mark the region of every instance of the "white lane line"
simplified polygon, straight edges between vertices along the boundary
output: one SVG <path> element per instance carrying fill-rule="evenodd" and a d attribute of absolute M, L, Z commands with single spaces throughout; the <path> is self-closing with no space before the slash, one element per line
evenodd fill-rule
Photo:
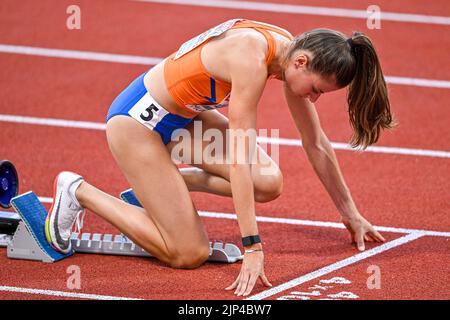
<path fill-rule="evenodd" d="M 341 229 L 345 229 L 345 226 L 341 223 L 310 220 L 297 219 L 289 218 L 271 217 L 265 216 L 256 216 L 256 220 L 259 222 L 275 223 L 282 224 L 299 225 L 306 226 L 319 227 Z M 450 232 L 437 231 L 391 227 L 377 226 L 373 226 L 377 231 L 403 234 L 407 234 L 418 233 L 428 236 L 446 237 L 450 237 Z M 204 211 L 198 211 L 199 215 L 203 217 L 237 220 L 236 214 Z"/>
<path fill-rule="evenodd" d="M 111 296 L 92 294 L 79 293 L 71 292 L 59 291 L 40 289 L 25 288 L 9 286 L 0 286 L 0 291 L 9 292 L 31 294 L 50 296 L 62 297 L 75 298 L 85 299 L 102 300 L 142 300 L 142 299 L 123 297 L 115 296 Z"/>
<path fill-rule="evenodd" d="M 53 202 L 53 198 L 47 197 L 38 197 L 38 200 L 42 203 L 51 203 Z"/>
<path fill-rule="evenodd" d="M 29 55 L 56 58 L 61 58 L 85 60 L 96 61 L 120 63 L 130 64 L 151 65 L 156 65 L 163 59 L 149 57 L 129 55 L 95 52 L 72 50 L 54 49 L 35 47 L 10 45 L 0 44 L 0 52 L 7 53 Z"/>
<path fill-rule="evenodd" d="M 361 10 L 337 8 L 298 5 L 274 3 L 267 3 L 248 1 L 216 0 L 133 0 L 140 2 L 160 3 L 169 4 L 185 5 L 207 7 L 246 10 L 271 12 L 276 13 L 302 14 L 309 15 L 330 16 L 337 17 L 362 19 L 367 20 L 369 16 L 366 10 Z M 383 11 L 381 7 L 381 20 L 387 21 L 406 22 L 445 25 L 450 25 L 450 17 L 413 14 L 390 12 Z"/>
<path fill-rule="evenodd" d="M 423 149 L 404 148 L 396 147 L 370 146 L 363 152 L 394 154 L 417 156 L 425 156 L 445 158 L 450 158 L 450 151 L 429 150 Z M 298 139 L 280 138 L 258 137 L 258 142 L 262 144 L 263 143 L 280 145 L 287 146 L 297 146 L 302 147 L 302 142 Z M 349 144 L 337 142 L 331 142 L 332 147 L 336 150 L 341 150 L 359 152 L 352 148 Z"/>
<path fill-rule="evenodd" d="M 258 222 L 275 223 L 281 224 L 296 225 L 318 227 L 340 229 L 345 229 L 345 227 L 342 223 L 311 220 L 264 216 L 257 216 L 256 219 Z M 446 237 L 450 237 L 450 232 L 426 230 L 402 228 L 379 226 L 374 226 L 377 231 L 402 234 L 420 233 L 427 236 Z M 237 220 L 237 215 L 232 213 L 216 212 L 200 210 L 198 212 L 201 217 L 212 218 L 233 220 Z M 53 199 L 49 197 L 37 197 L 43 203 L 52 203 Z"/>
<path fill-rule="evenodd" d="M 24 46 L 0 44 L 0 53 L 20 54 L 46 57 L 76 59 L 109 62 L 131 64 L 137 64 L 150 66 L 158 63 L 163 60 L 163 58 L 153 57 L 148 57 L 127 55 L 84 51 L 56 49 Z M 450 89 L 450 81 L 430 79 L 403 77 L 393 76 L 385 76 L 386 81 L 391 84 L 413 86 L 437 88 Z"/>
<path fill-rule="evenodd" d="M 70 128 L 84 129 L 101 130 L 106 130 L 106 124 L 102 123 L 82 121 L 71 120 L 48 118 L 43 118 L 23 116 L 8 115 L 0 114 L 0 121 L 7 122 L 11 122 L 15 123 L 37 125 L 52 126 Z M 105 119 L 106 122 L 106 116 Z"/>
<path fill-rule="evenodd" d="M 270 289 L 263 291 L 248 298 L 245 300 L 261 300 L 272 296 L 284 291 L 292 288 L 309 281 L 323 276 L 333 272 L 371 257 L 391 249 L 402 245 L 420 238 L 424 236 L 424 234 L 419 232 L 415 232 L 386 243 L 374 248 L 337 262 L 327 266 L 305 275 L 299 277 L 277 286 L 273 287 Z"/>
<path fill-rule="evenodd" d="M 389 76 L 385 76 L 386 83 L 400 85 L 415 86 L 424 87 L 441 88 L 448 89 L 450 81 L 434 80 L 427 79 L 411 78 L 401 77 Z"/>
<path fill-rule="evenodd" d="M 83 129 L 102 130 L 106 130 L 106 124 L 102 123 L 61 119 L 43 118 L 23 116 L 0 114 L 0 122 L 10 122 L 14 123 L 51 126 Z M 370 146 L 364 152 L 391 154 L 414 156 L 419 156 L 441 158 L 450 158 L 450 151 L 419 149 L 394 147 Z M 297 139 L 281 138 L 276 138 L 258 137 L 258 143 L 263 144 L 268 144 L 286 146 L 295 146 L 302 147 L 301 140 Z M 346 143 L 335 142 L 331 142 L 332 147 L 336 150 L 359 152 Z"/>

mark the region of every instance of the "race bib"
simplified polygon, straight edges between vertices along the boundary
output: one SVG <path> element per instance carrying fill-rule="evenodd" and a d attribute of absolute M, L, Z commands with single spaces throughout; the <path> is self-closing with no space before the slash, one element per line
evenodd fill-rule
<path fill-rule="evenodd" d="M 156 126 L 168 113 L 168 111 L 158 104 L 150 94 L 147 91 L 144 96 L 128 111 L 129 115 L 145 126 L 152 130 L 156 127 Z"/>
<path fill-rule="evenodd" d="M 245 19 L 234 19 L 225 22 L 217 26 L 212 28 L 190 40 L 186 42 L 180 47 L 175 56 L 174 59 L 175 60 L 179 58 L 185 54 L 191 51 L 212 37 L 216 37 L 222 34 L 234 26 L 238 22 Z"/>

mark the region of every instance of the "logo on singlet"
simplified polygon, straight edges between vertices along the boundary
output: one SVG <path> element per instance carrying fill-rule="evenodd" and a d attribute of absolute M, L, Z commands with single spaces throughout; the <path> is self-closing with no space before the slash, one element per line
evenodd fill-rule
<path fill-rule="evenodd" d="M 196 112 L 200 112 L 215 109 L 227 107 L 229 103 L 230 94 L 229 94 L 223 98 L 221 102 L 217 103 L 216 88 L 216 83 L 215 79 L 211 77 L 210 80 L 210 96 L 203 96 L 203 98 L 211 103 L 212 104 L 192 104 L 184 105 L 188 108 Z"/>
<path fill-rule="evenodd" d="M 185 106 L 190 109 L 196 112 L 201 112 L 216 109 L 227 107 L 229 105 L 230 95 L 229 93 L 221 102 L 214 104 L 206 105 L 202 105 L 186 104 Z"/>

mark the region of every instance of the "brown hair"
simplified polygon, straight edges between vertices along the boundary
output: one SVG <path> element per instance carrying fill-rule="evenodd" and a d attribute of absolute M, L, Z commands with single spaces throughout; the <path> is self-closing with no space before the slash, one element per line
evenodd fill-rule
<path fill-rule="evenodd" d="M 396 122 L 391 113 L 387 87 L 376 51 L 370 39 L 362 33 L 354 32 L 348 40 L 343 33 L 328 29 L 314 29 L 295 38 L 287 51 L 283 64 L 286 65 L 296 50 L 302 49 L 312 54 L 312 58 L 308 65 L 308 69 L 319 74 L 323 77 L 333 79 L 339 87 L 349 86 L 347 95 L 349 119 L 353 132 L 350 142 L 352 147 L 364 149 L 368 146 L 378 141 L 381 129 L 390 129 L 396 127 Z"/>

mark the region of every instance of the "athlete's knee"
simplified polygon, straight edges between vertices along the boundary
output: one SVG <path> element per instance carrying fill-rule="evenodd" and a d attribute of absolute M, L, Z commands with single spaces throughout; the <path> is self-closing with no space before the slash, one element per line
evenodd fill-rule
<path fill-rule="evenodd" d="M 174 268 L 185 269 L 193 269 L 197 268 L 203 264 L 207 260 L 209 256 L 209 245 L 202 245 L 194 248 L 186 249 L 182 251 L 176 252 L 178 253 L 171 255 L 170 266 Z"/>
<path fill-rule="evenodd" d="M 277 169 L 272 172 L 268 172 L 267 174 L 262 174 L 258 177 L 254 187 L 255 197 L 255 201 L 263 203 L 268 202 L 274 200 L 280 196 L 282 192 L 283 188 L 283 176 L 278 167 Z"/>

